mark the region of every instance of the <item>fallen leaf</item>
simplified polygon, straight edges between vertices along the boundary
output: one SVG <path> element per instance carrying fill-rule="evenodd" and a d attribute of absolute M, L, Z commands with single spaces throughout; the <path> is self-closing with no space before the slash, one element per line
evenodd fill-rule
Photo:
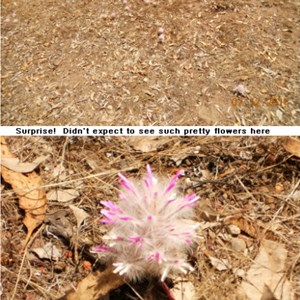
<path fill-rule="evenodd" d="M 262 300 L 277 300 L 277 299 L 274 295 L 270 289 L 267 285 L 264 285 L 264 290 L 261 298 L 259 299 Z"/>
<path fill-rule="evenodd" d="M 112 272 L 113 268 L 111 267 L 102 272 L 98 272 L 90 274 L 79 283 L 76 289 L 76 291 L 72 291 L 66 295 L 65 300 L 95 300 L 105 296 L 111 291 L 118 288 L 124 284 L 124 282 L 120 276 Z"/>
<path fill-rule="evenodd" d="M 14 157 L 5 158 L 1 158 L 1 165 L 13 171 L 20 173 L 27 173 L 31 172 L 42 162 L 46 160 L 49 156 L 40 156 L 31 163 L 27 162 L 23 163 L 21 163 L 19 159 Z"/>
<path fill-rule="evenodd" d="M 60 164 L 61 165 L 56 166 L 53 170 L 53 174 L 52 172 L 53 177 L 59 177 L 62 181 L 66 179 L 67 176 L 65 167 L 64 166 Z"/>
<path fill-rule="evenodd" d="M 285 150 L 294 155 L 300 158 L 300 143 L 299 139 L 291 137 L 286 137 L 281 139 L 282 146 L 286 149 Z"/>
<path fill-rule="evenodd" d="M 259 252 L 253 264 L 247 273 L 246 279 L 241 283 L 241 291 L 246 294 L 248 300 L 253 300 L 262 299 L 262 295 L 266 294 L 265 289 L 265 285 L 273 293 L 275 298 L 283 300 L 291 300 L 292 298 L 291 285 L 286 276 L 286 267 L 287 251 L 282 244 L 268 240 L 264 240 L 261 245 Z"/>
<path fill-rule="evenodd" d="M 209 256 L 210 261 L 211 263 L 218 271 L 222 271 L 226 270 L 230 267 L 229 264 L 228 260 L 226 259 L 219 259 L 215 257 L 211 256 Z"/>
<path fill-rule="evenodd" d="M 194 285 L 193 286 L 192 282 L 184 282 L 182 281 L 177 284 L 176 284 L 172 290 L 174 297 L 177 300 L 194 300 L 199 299 L 196 297 L 196 293 Z"/>
<path fill-rule="evenodd" d="M 235 225 L 240 228 L 240 230 L 244 232 L 253 238 L 258 238 L 259 236 L 259 228 L 257 224 L 252 220 L 243 216 L 238 216 L 234 217 L 229 217 L 225 219 L 224 220 L 224 224 L 228 225 L 230 224 Z"/>
<path fill-rule="evenodd" d="M 77 222 L 77 227 L 79 228 L 84 220 L 90 215 L 88 214 L 84 211 L 84 210 L 77 207 L 73 205 L 69 205 L 69 206 L 73 212 L 76 218 Z"/>
<path fill-rule="evenodd" d="M 19 199 L 19 207 L 25 211 L 25 216 L 23 220 L 24 225 L 27 227 L 27 235 L 25 241 L 25 245 L 27 244 L 35 228 L 39 226 L 44 220 L 45 215 L 47 207 L 47 203 L 46 194 L 43 185 L 42 179 L 34 172 L 29 173 L 25 175 L 14 171 L 9 169 L 5 166 L 1 165 L 2 176 L 5 182 L 9 183 Z M 8 147 L 4 137 L 1 137 L 1 153 L 3 158 L 15 158 L 13 154 L 10 151 Z"/>
<path fill-rule="evenodd" d="M 67 202 L 77 198 L 80 194 L 77 190 L 73 189 L 66 189 L 62 190 L 52 190 L 47 193 L 47 199 L 50 201 L 52 201 Z"/>
<path fill-rule="evenodd" d="M 143 152 L 144 153 L 160 150 L 163 146 L 169 142 L 170 142 L 171 138 L 169 137 L 159 137 L 147 136 L 145 137 L 132 137 L 129 139 L 127 139 L 127 142 L 134 150 Z"/>
<path fill-rule="evenodd" d="M 34 253 L 41 259 L 47 259 L 57 261 L 61 258 L 62 255 L 61 250 L 60 250 L 54 245 L 50 242 L 49 242 L 43 247 L 35 248 L 30 251 Z"/>

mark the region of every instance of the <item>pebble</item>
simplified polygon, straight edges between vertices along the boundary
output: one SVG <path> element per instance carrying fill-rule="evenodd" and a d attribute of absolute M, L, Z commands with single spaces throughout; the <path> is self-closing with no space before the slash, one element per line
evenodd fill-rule
<path fill-rule="evenodd" d="M 231 241 L 231 245 L 233 249 L 240 252 L 244 252 L 246 249 L 246 244 L 244 240 L 242 239 L 237 238 L 233 238 Z"/>
<path fill-rule="evenodd" d="M 231 235 L 236 236 L 240 234 L 241 232 L 240 228 L 237 226 L 232 224 L 228 226 L 228 231 Z"/>
<path fill-rule="evenodd" d="M 162 35 L 164 32 L 164 28 L 160 27 L 157 32 L 158 35 Z"/>

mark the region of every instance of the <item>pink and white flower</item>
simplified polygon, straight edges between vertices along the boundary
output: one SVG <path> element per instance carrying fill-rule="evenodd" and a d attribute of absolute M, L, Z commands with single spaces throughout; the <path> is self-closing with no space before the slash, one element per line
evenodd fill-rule
<path fill-rule="evenodd" d="M 185 274 L 194 269 L 186 261 L 186 250 L 196 236 L 197 225 L 189 220 L 193 215 L 193 208 L 199 198 L 197 195 L 193 194 L 181 197 L 176 194 L 176 185 L 179 177 L 183 175 L 183 171 L 179 171 L 168 184 L 165 180 L 157 180 L 154 176 L 149 165 L 147 165 L 147 174 L 143 181 L 134 181 L 127 179 L 124 175 L 119 174 L 122 189 L 119 196 L 121 198 L 117 204 L 110 201 L 100 201 L 105 208 L 100 211 L 104 218 L 99 221 L 108 225 L 110 229 L 105 239 L 105 243 L 93 248 L 93 252 L 104 252 L 108 258 L 113 260 L 114 272 L 125 276 L 130 280 L 137 280 L 148 275 L 160 277 L 163 282 L 168 274 L 181 272 Z"/>

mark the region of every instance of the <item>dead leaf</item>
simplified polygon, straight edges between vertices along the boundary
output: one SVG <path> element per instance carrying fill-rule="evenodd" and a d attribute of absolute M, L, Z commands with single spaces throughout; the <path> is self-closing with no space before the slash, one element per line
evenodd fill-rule
<path fill-rule="evenodd" d="M 241 287 L 242 292 L 244 292 L 249 300 L 254 300 L 261 299 L 265 293 L 265 286 L 267 286 L 277 299 L 288 300 L 292 300 L 291 284 L 286 278 L 286 267 L 287 251 L 282 244 L 268 240 L 264 240 L 261 244 L 260 250 L 253 264 L 247 273 L 246 279 L 242 282 Z M 266 299 L 272 299 L 271 297 Z"/>
<path fill-rule="evenodd" d="M 106 295 L 111 291 L 119 287 L 125 283 L 120 276 L 112 272 L 113 268 L 111 267 L 102 272 L 91 273 L 78 284 L 76 291 L 73 291 L 67 294 L 65 300 L 95 300 Z"/>
<path fill-rule="evenodd" d="M 73 212 L 76 218 L 77 222 L 77 227 L 79 228 L 84 220 L 90 215 L 88 214 L 84 211 L 84 210 L 77 207 L 73 205 L 69 205 L 69 206 Z"/>
<path fill-rule="evenodd" d="M 210 261 L 211 263 L 218 271 L 222 271 L 226 270 L 230 267 L 229 264 L 228 260 L 226 259 L 219 259 L 215 257 L 211 256 L 209 256 Z"/>
<path fill-rule="evenodd" d="M 34 253 L 41 259 L 47 259 L 51 260 L 58 261 L 59 259 L 62 255 L 61 250 L 59 249 L 54 245 L 50 242 L 49 242 L 43 247 L 35 248 L 30 251 Z"/>
<path fill-rule="evenodd" d="M 184 282 L 182 281 L 177 284 L 176 284 L 172 290 L 174 297 L 177 300 L 197 300 L 195 288 L 192 282 Z"/>
<path fill-rule="evenodd" d="M 42 162 L 46 160 L 49 156 L 40 156 L 31 163 L 27 162 L 23 163 L 21 163 L 19 159 L 14 157 L 8 158 L 1 158 L 1 164 L 7 168 L 13 171 L 20 173 L 27 173 L 31 172 Z"/>
<path fill-rule="evenodd" d="M 39 226 L 44 220 L 45 215 L 47 207 L 47 203 L 46 194 L 44 188 L 42 188 L 43 184 L 42 179 L 34 172 L 29 173 L 25 175 L 21 174 L 9 169 L 2 165 L 1 168 L 2 176 L 5 181 L 10 184 L 19 199 L 19 207 L 25 211 L 25 216 L 23 222 L 26 227 L 28 231 L 25 241 L 25 246 L 29 240 L 31 235 L 35 228 Z M 14 155 L 10 152 L 4 137 L 1 137 L 1 153 L 3 158 L 14 158 Z"/>
<path fill-rule="evenodd" d="M 52 174 L 54 178 L 59 177 L 61 181 L 65 180 L 67 176 L 65 167 L 61 164 L 57 166 L 53 169 L 53 173 Z"/>
<path fill-rule="evenodd" d="M 161 150 L 160 149 L 165 145 L 169 142 L 170 142 L 171 138 L 169 137 L 159 137 L 148 136 L 144 137 L 132 137 L 129 139 L 127 139 L 127 142 L 134 150 L 143 152 L 144 153 Z"/>
<path fill-rule="evenodd" d="M 296 138 L 290 137 L 286 137 L 281 139 L 282 146 L 286 149 L 285 150 L 294 155 L 300 158 L 300 141 Z"/>
<path fill-rule="evenodd" d="M 264 285 L 264 290 L 262 296 L 260 300 L 277 300 L 277 299 L 274 295 L 273 293 L 267 285 Z"/>
<path fill-rule="evenodd" d="M 78 197 L 80 194 L 77 190 L 73 189 L 66 189 L 62 190 L 52 190 L 47 193 L 47 198 L 49 201 L 53 201 L 66 202 L 70 201 Z"/>
<path fill-rule="evenodd" d="M 230 224 L 235 225 L 240 228 L 240 230 L 244 232 L 253 238 L 259 238 L 259 228 L 256 223 L 252 220 L 243 216 L 236 216 L 234 217 L 229 217 L 225 219 L 224 220 L 224 224 L 228 225 Z"/>

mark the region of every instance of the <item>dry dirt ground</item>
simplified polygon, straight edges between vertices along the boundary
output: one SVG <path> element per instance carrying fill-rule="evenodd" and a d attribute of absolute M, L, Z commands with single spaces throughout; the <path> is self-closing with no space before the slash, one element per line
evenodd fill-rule
<path fill-rule="evenodd" d="M 121 172 L 130 178 L 137 178 L 145 174 L 145 165 L 149 163 L 156 174 L 170 177 L 183 168 L 186 174 L 180 179 L 180 188 L 183 193 L 193 192 L 201 197 L 196 207 L 194 220 L 200 223 L 197 240 L 189 252 L 189 260 L 196 270 L 190 274 L 176 279 L 172 282 L 190 283 L 188 290 L 195 288 L 195 297 L 186 296 L 183 300 L 245 300 L 237 290 L 265 242 L 270 241 L 278 245 L 268 250 L 271 257 L 265 264 L 275 263 L 269 267 L 280 274 L 280 284 L 289 282 L 295 298 L 286 298 L 287 294 L 275 298 L 295 300 L 300 298 L 300 259 L 299 254 L 300 216 L 300 159 L 285 150 L 282 146 L 283 141 L 273 138 L 253 138 L 243 137 L 217 138 L 213 137 L 199 138 L 162 138 L 160 146 L 150 152 L 137 151 L 141 144 L 135 137 L 126 138 L 109 138 L 15 137 L 7 139 L 8 147 L 23 162 L 30 162 L 43 155 L 48 157 L 35 170 L 42 179 L 47 193 L 60 191 L 67 193 L 70 188 L 78 193 L 67 201 L 62 196 L 49 202 L 44 224 L 34 233 L 25 252 L 21 251 L 27 231 L 22 223 L 24 217 L 16 196 L 10 185 L 2 180 L 2 211 L 1 228 L 2 232 L 1 287 L 2 299 L 32 300 L 61 299 L 68 290 L 74 290 L 77 284 L 90 273 L 100 268 L 104 261 L 89 251 L 92 246 L 100 242 L 107 229 L 105 225 L 99 223 L 100 200 L 117 201 L 119 187 L 117 173 Z M 110 300 L 148 299 L 159 300 L 167 299 L 164 294 L 157 295 L 158 289 L 144 282 L 124 286 L 110 293 Z M 69 205 L 73 205 L 87 213 L 87 217 L 78 230 L 76 219 Z M 44 248 L 49 243 L 59 252 L 43 258 L 34 253 L 35 248 Z M 281 287 L 271 287 L 272 292 L 281 293 Z M 232 225 L 241 231 L 233 234 Z M 140 298 L 134 293 L 131 286 L 140 294 Z M 150 138 L 146 136 L 143 143 L 148 143 Z M 263 275 L 260 280 L 268 280 Z"/>
<path fill-rule="evenodd" d="M 299 1 L 257 0 L 113 0 L 66 0 L 62 1 L 46 0 L 2 0 L 2 125 L 9 125 L 230 125 L 234 124 L 249 125 L 300 125 L 299 42 Z M 239 86 L 238 92 L 232 92 Z M 162 36 L 157 33 L 164 31 Z"/>

